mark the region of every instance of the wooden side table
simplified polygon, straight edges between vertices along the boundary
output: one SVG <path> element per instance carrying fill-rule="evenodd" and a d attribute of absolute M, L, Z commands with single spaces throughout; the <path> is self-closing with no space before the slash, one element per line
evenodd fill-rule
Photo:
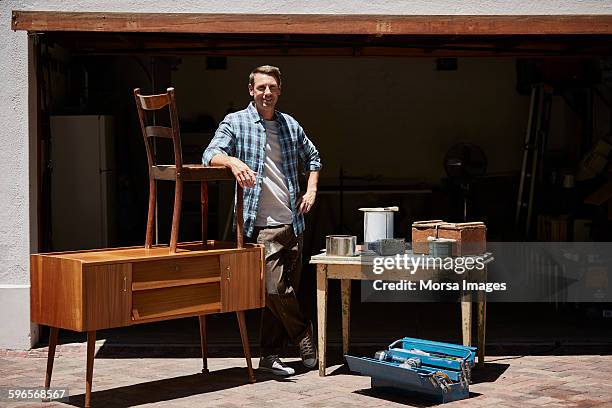
<path fill-rule="evenodd" d="M 323 253 L 312 257 L 309 263 L 317 265 L 317 310 L 318 332 L 319 376 L 325 376 L 326 364 L 326 346 L 328 282 L 329 279 L 339 279 L 341 284 L 342 324 L 342 343 L 343 355 L 347 354 L 349 349 L 350 327 L 351 280 L 372 280 L 372 274 L 366 271 L 370 268 L 364 267 L 363 263 L 368 261 L 360 256 L 348 257 L 327 256 Z M 477 300 L 478 362 L 479 367 L 483 365 L 485 356 L 486 297 L 483 292 L 479 292 Z M 462 296 L 461 307 L 463 344 L 468 346 L 472 344 L 471 328 L 472 324 L 472 293 L 467 293 Z M 433 269 L 418 269 L 413 276 L 402 270 L 395 270 L 385 271 L 381 278 L 385 280 L 417 280 L 435 277 L 441 271 Z M 480 281 L 486 282 L 487 270 L 487 264 L 494 260 L 491 254 L 484 254 L 485 269 L 478 272 Z"/>

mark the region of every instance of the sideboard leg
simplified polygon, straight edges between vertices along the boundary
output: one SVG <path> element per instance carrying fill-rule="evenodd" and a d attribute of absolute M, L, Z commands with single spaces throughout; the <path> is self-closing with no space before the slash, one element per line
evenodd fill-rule
<path fill-rule="evenodd" d="M 56 327 L 50 327 L 47 364 L 46 374 L 45 381 L 45 389 L 48 389 L 50 386 L 53 368 L 56 347 L 58 339 L 58 333 L 59 329 Z"/>
<path fill-rule="evenodd" d="M 87 354 L 86 377 L 86 384 L 85 407 L 90 408 L 91 404 L 91 395 L 93 372 L 93 367 L 95 350 L 96 332 L 95 330 L 87 332 Z"/>
<path fill-rule="evenodd" d="M 244 311 L 237 311 L 236 313 L 239 326 L 242 343 L 245 356 L 247 364 L 248 376 L 250 383 L 255 383 L 256 381 L 253 370 L 252 365 L 250 348 L 249 344 L 246 324 L 245 322 Z"/>
<path fill-rule="evenodd" d="M 207 362 L 207 348 L 206 325 L 206 315 L 199 315 L 199 324 L 200 334 L 201 348 L 203 364 L 202 373 L 209 373 Z"/>

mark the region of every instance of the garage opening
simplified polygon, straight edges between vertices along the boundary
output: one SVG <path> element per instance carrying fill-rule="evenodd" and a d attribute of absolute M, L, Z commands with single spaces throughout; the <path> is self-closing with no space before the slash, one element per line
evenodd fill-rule
<path fill-rule="evenodd" d="M 140 87 L 145 94 L 159 93 L 172 86 L 176 89 L 185 161 L 199 163 L 201 154 L 225 114 L 247 106 L 247 75 L 256 65 L 269 64 L 281 67 L 284 83 L 278 108 L 296 116 L 321 153 L 324 164 L 316 207 L 307 219 L 300 298 L 311 317 L 315 318 L 315 278 L 307 259 L 324 247 L 324 235 L 336 232 L 351 233 L 363 239 L 363 219 L 357 208 L 396 205 L 401 209 L 395 219 L 396 235 L 409 238 L 413 221 L 442 218 L 449 221 L 478 220 L 487 223 L 489 241 L 536 240 L 547 241 L 610 241 L 611 192 L 606 193 L 607 165 L 612 129 L 612 45 L 609 34 L 551 35 L 409 35 L 112 33 L 32 31 L 38 101 L 40 203 L 39 226 L 41 251 L 143 244 L 148 194 L 146 159 L 132 94 L 133 88 Z M 493 304 L 489 304 L 488 343 L 565 341 L 580 327 L 580 338 L 606 339 L 612 334 L 605 316 L 606 304 Z M 365 304 L 353 301 L 353 344 L 388 343 L 388 339 L 408 335 L 457 341 L 460 332 L 459 307 L 453 303 Z M 515 220 L 529 117 L 541 116 L 544 145 L 539 155 L 530 219 Z M 197 344 L 197 324 L 190 319 L 137 326 L 107 334 L 110 341 Z M 220 239 L 231 237 L 232 185 L 220 183 L 211 186 L 209 238 Z M 199 192 L 186 185 L 180 241 L 196 240 L 199 235 Z M 158 235 L 160 244 L 168 241 L 173 187 L 159 183 Z M 233 321 L 220 315 L 211 319 L 210 343 L 240 345 Z M 329 310 L 329 345 L 340 344 L 339 298 L 331 296 Z M 471 167 L 458 173 L 451 163 L 467 157 Z M 257 338 L 258 312 L 249 316 L 253 339 Z M 584 201 L 603 188 L 597 203 Z M 86 151 L 98 156 L 96 164 L 86 159 Z M 64 333 L 65 342 L 77 337 L 75 333 Z M 78 232 L 87 231 L 88 237 L 78 237 Z M 71 226 L 67 219 L 79 220 Z"/>

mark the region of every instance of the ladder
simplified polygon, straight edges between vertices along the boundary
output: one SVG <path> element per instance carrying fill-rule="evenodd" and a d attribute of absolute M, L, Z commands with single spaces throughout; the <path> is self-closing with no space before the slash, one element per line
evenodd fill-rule
<path fill-rule="evenodd" d="M 549 129 L 552 99 L 552 88 L 546 85 L 540 83 L 532 85 L 529 115 L 525 138 L 523 157 L 520 178 L 515 218 L 515 225 L 518 233 L 527 237 L 529 236 L 533 209 L 534 195 L 539 162 L 543 157 L 548 135 Z"/>

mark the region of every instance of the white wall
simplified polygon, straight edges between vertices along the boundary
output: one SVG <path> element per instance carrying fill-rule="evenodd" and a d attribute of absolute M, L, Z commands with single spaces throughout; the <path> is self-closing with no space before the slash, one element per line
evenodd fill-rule
<path fill-rule="evenodd" d="M 10 29 L 10 4 L 0 1 L 0 71 L 0 307 L 0 348 L 26 349 L 30 347 L 29 299 L 29 259 L 30 247 L 29 212 L 30 204 L 29 189 L 28 96 L 28 56 L 27 37 L 25 33 L 13 33 Z"/>
<path fill-rule="evenodd" d="M 443 0 L 433 2 L 429 0 L 378 1 L 336 0 L 291 1 L 273 0 L 239 0 L 230 2 L 217 0 L 148 1 L 140 0 L 82 0 L 78 1 L 58 0 L 47 1 L 39 0 L 25 1 L 3 0 L 0 4 L 0 275 L 0 291 L 21 290 L 9 285 L 27 285 L 29 281 L 30 230 L 35 231 L 35 225 L 30 229 L 30 204 L 30 186 L 35 180 L 35 176 L 30 177 L 29 160 L 35 160 L 28 148 L 28 57 L 27 34 L 23 32 L 11 32 L 11 10 L 98 11 L 153 12 L 260 13 L 336 13 L 359 14 L 479 14 L 483 15 L 500 14 L 612 14 L 612 3 L 608 1 L 588 0 L 496 0 L 465 1 Z M 3 313 L 0 317 L 0 348 L 29 348 L 30 324 L 17 314 Z M 8 302 L 15 297 L 1 295 L 0 300 L 0 310 L 27 310 L 29 302 L 27 296 L 17 297 L 18 303 Z M 5 333 L 8 326 L 15 332 L 13 337 Z"/>
<path fill-rule="evenodd" d="M 308 1 L 298 0 L 238 0 L 230 2 L 218 0 L 163 0 L 154 2 L 147 0 L 48 0 L 35 0 L 27 1 L 3 0 L 4 8 L 26 10 L 100 11 L 143 12 L 193 12 L 216 13 L 258 13 L 281 14 L 376 14 L 399 15 L 509 15 L 609 14 L 612 10 L 612 5 L 609 1 L 595 0 L 473 0 L 466 1 L 446 0 L 433 1 L 429 0 L 372 0 L 368 2 L 357 0 L 312 0 Z"/>

